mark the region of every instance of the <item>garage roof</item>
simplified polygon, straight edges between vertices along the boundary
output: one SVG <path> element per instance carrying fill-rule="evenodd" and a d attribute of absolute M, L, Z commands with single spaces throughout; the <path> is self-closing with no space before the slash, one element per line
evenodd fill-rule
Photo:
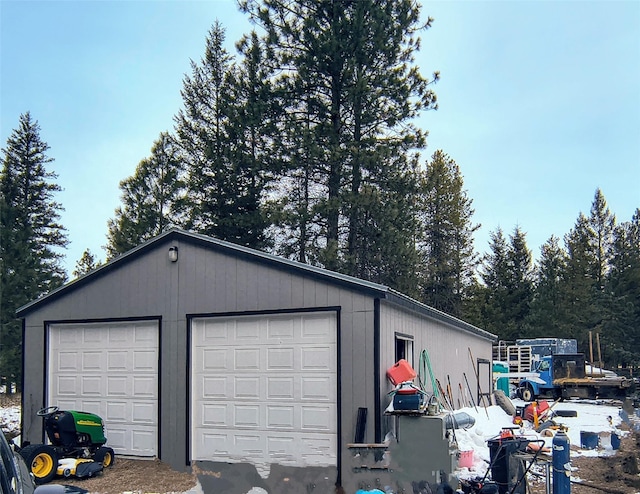
<path fill-rule="evenodd" d="M 98 277 L 102 276 L 142 255 L 162 243 L 178 241 L 200 245 L 208 249 L 259 262 L 272 265 L 277 268 L 295 272 L 365 293 L 371 296 L 384 299 L 391 303 L 430 317 L 463 330 L 471 332 L 490 340 L 497 340 L 497 336 L 413 299 L 384 285 L 379 284 L 277 256 L 200 234 L 187 231 L 174 227 L 88 273 L 19 308 L 17 312 L 17 317 L 23 317 L 40 307 L 74 290 L 79 289 Z"/>

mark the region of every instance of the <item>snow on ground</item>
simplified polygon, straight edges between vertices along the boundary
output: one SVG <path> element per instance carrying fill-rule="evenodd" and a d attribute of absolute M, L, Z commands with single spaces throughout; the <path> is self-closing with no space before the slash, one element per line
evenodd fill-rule
<path fill-rule="evenodd" d="M 8 433 L 12 436 L 19 434 L 20 430 L 21 422 L 20 406 L 9 406 L 7 407 L 0 407 L 0 427 L 4 433 Z"/>
<path fill-rule="evenodd" d="M 620 407 L 601 403 L 571 400 L 555 403 L 547 402 L 552 405 L 551 413 L 570 410 L 577 413 L 576 417 L 561 417 L 554 414 L 551 418 L 556 424 L 568 427 L 566 433 L 572 446 L 576 446 L 580 449 L 571 451 L 571 456 L 603 456 L 615 454 L 610 438 L 611 432 L 621 437 L 626 433 L 619 429 L 624 413 Z M 473 451 L 473 466 L 460 468 L 455 472 L 459 477 L 468 479 L 485 476 L 489 467 L 490 457 L 488 441 L 499 437 L 504 428 L 514 428 L 513 418 L 498 406 L 459 409 L 456 413 L 463 412 L 475 418 L 475 424 L 470 428 L 454 430 L 459 452 Z M 533 441 L 544 440 L 544 446 L 551 448 L 553 436 L 546 437 L 536 432 L 532 423 L 525 420 L 520 428 L 513 430 L 514 434 Z M 581 449 L 581 443 L 581 432 L 599 433 L 601 438 L 598 449 Z M 517 408 L 528 404 L 515 398 L 513 403 Z"/>

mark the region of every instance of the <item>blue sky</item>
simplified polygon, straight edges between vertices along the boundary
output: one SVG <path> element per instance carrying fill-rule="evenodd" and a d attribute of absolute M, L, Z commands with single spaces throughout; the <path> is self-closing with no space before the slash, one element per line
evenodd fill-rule
<path fill-rule="evenodd" d="M 640 1 L 423 1 L 423 15 L 435 18 L 432 28 L 422 34 L 422 48 L 415 58 L 425 76 L 439 70 L 442 78 L 435 87 L 440 110 L 423 113 L 417 125 L 429 131 L 428 148 L 421 153 L 425 159 L 440 148 L 458 163 L 475 210 L 474 221 L 483 225 L 476 237 L 476 250 L 487 251 L 490 232 L 500 227 L 509 235 L 517 225 L 526 233 L 528 246 L 537 257 L 541 246 L 552 234 L 561 237 L 573 227 L 580 212 L 588 214 L 597 187 L 601 189 L 618 222 L 628 221 L 640 203 Z M 50 166 L 64 190 L 57 198 L 65 209 L 61 219 L 70 239 L 65 266 L 70 273 L 86 248 L 103 260 L 108 221 L 120 203 L 119 181 L 133 174 L 140 160 L 147 157 L 160 132 L 173 130 L 173 117 L 182 106 L 180 91 L 184 75 L 190 73 L 190 59 L 199 60 L 203 54 L 207 33 L 217 19 L 227 30 L 228 49 L 235 53 L 233 45 L 251 26 L 232 0 L 22 1 L 0 0 L 0 145 L 4 147 L 22 112 L 30 111 L 41 127 L 41 137 L 50 145 L 49 156 L 56 159 Z"/>

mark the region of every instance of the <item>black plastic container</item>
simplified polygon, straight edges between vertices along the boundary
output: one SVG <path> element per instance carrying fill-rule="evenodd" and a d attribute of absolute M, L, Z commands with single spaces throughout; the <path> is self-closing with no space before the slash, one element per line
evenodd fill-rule
<path fill-rule="evenodd" d="M 488 440 L 491 464 L 491 478 L 498 486 L 498 490 L 500 494 L 526 494 L 526 482 L 524 478 L 525 466 L 523 460 L 516 457 L 516 453 L 525 451 L 530 440 L 516 437 L 500 437 Z"/>

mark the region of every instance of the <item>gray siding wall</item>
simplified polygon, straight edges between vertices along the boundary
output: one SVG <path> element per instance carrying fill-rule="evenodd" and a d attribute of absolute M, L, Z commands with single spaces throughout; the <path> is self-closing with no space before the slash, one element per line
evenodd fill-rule
<path fill-rule="evenodd" d="M 386 394 L 394 388 L 386 376 L 386 370 L 395 363 L 395 332 L 413 336 L 413 367 L 418 373 L 420 355 L 423 349 L 427 350 L 434 375 L 446 390 L 448 375 L 452 386 L 452 392 L 456 407 L 459 394 L 459 382 L 466 391 L 463 372 L 467 375 L 475 400 L 477 395 L 475 380 L 474 367 L 469 355 L 470 348 L 474 359 L 482 358 L 492 360 L 492 342 L 486 338 L 447 324 L 441 321 L 382 302 L 381 307 L 380 351 L 381 355 L 380 382 L 382 383 L 381 406 L 383 411 L 389 404 L 391 398 Z M 431 381 L 428 373 L 423 378 L 427 391 L 432 391 Z M 392 426 L 389 420 L 384 420 L 383 436 Z M 489 391 L 485 382 L 480 383 L 483 392 Z"/>
<path fill-rule="evenodd" d="M 25 322 L 25 378 L 23 439 L 40 442 L 41 421 L 34 413 L 44 405 L 45 367 L 45 323 L 55 321 L 74 321 L 161 316 L 160 383 L 160 418 L 159 430 L 161 459 L 179 470 L 185 468 L 187 451 L 188 403 L 187 377 L 188 341 L 187 314 L 197 314 L 339 307 L 341 384 L 342 457 L 344 462 L 347 456 L 346 443 L 353 441 L 357 408 L 363 406 L 373 412 L 375 403 L 373 343 L 374 339 L 374 299 L 365 294 L 336 286 L 314 278 L 208 249 L 193 243 L 168 241 L 141 255 L 132 256 L 120 265 L 116 263 L 108 273 L 96 276 L 87 283 L 28 312 Z M 168 261 L 168 249 L 172 244 L 179 247 L 179 259 L 175 264 Z M 368 420 L 367 438 L 373 438 L 373 420 Z"/>

